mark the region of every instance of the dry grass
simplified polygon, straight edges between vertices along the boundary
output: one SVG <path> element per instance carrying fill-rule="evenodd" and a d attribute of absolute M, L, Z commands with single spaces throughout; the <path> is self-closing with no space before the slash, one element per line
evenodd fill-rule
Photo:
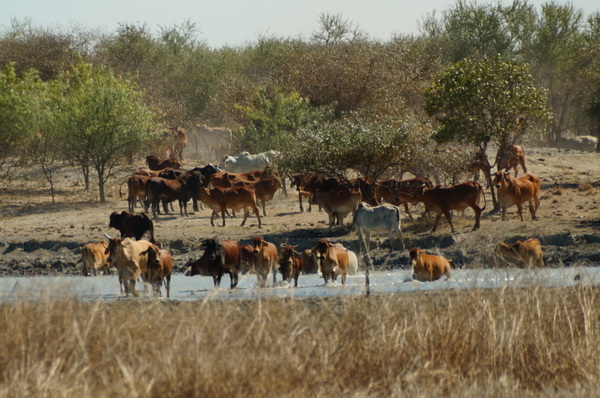
<path fill-rule="evenodd" d="M 237 301 L 177 302 L 143 301 L 108 303 L 83 303 L 74 299 L 14 303 L 1 305 L 0 396 L 97 397 L 212 397 L 235 396 L 251 397 L 364 396 L 573 396 L 599 396 L 600 364 L 600 289 L 591 287 L 548 289 L 534 287 L 526 289 L 430 292 L 366 297 Z"/>

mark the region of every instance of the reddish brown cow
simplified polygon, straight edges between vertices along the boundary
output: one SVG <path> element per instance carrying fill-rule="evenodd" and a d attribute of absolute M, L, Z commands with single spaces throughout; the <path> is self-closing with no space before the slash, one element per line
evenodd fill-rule
<path fill-rule="evenodd" d="M 255 236 L 252 241 L 253 251 L 255 258 L 255 264 L 258 281 L 258 285 L 262 287 L 266 287 L 266 280 L 269 272 L 272 272 L 273 284 L 274 286 L 276 283 L 276 277 L 277 271 L 276 266 L 278 258 L 278 253 L 277 248 L 273 243 L 265 241 L 262 236 Z"/>
<path fill-rule="evenodd" d="M 156 156 L 151 155 L 146 157 L 146 162 L 151 170 L 161 170 L 166 168 L 179 169 L 183 168 L 182 164 L 176 158 L 171 158 L 163 160 L 156 157 Z"/>
<path fill-rule="evenodd" d="M 527 169 L 525 163 L 525 155 L 524 151 L 522 147 L 517 145 L 513 145 L 504 152 L 499 152 L 497 161 L 498 167 L 498 171 L 509 171 L 510 169 L 514 169 L 514 173 L 516 178 L 518 175 L 518 166 L 520 165 L 524 173 L 527 173 Z"/>
<path fill-rule="evenodd" d="M 281 252 L 279 262 L 279 270 L 281 273 L 283 281 L 290 283 L 292 278 L 294 278 L 294 287 L 298 287 L 298 281 L 299 275 L 302 269 L 303 265 L 301 254 L 296 251 L 295 246 L 290 245 L 283 243 L 281 245 Z"/>
<path fill-rule="evenodd" d="M 415 199 L 420 193 L 424 187 L 433 188 L 433 185 L 429 179 L 422 177 L 417 177 L 412 179 L 400 180 L 391 178 L 380 182 L 377 188 L 377 193 L 378 199 L 397 206 L 403 205 L 405 211 L 411 220 L 414 220 L 408 209 L 408 203 L 418 203 Z"/>
<path fill-rule="evenodd" d="M 186 172 L 174 179 L 168 179 L 159 177 L 155 177 L 146 182 L 146 206 L 152 205 L 153 217 L 160 213 L 159 201 L 162 201 L 164 212 L 168 214 L 168 208 L 166 203 L 178 200 L 181 216 L 188 216 L 187 207 L 187 202 L 192 198 L 198 196 L 198 191 L 201 185 L 201 178 L 200 173 L 194 172 Z"/>
<path fill-rule="evenodd" d="M 241 266 L 240 247 L 237 241 L 229 240 L 220 240 L 216 238 L 204 240 L 202 245 L 206 250 L 199 260 L 188 263 L 190 269 L 186 274 L 187 276 L 202 275 L 212 275 L 215 287 L 219 287 L 223 273 L 229 273 L 231 280 L 231 289 L 235 288 L 238 283 Z"/>
<path fill-rule="evenodd" d="M 360 191 L 352 188 L 340 188 L 340 189 L 329 191 L 314 190 L 312 197 L 312 203 L 317 204 L 323 208 L 329 217 L 329 225 L 330 229 L 334 225 L 343 225 L 343 221 L 346 216 L 351 213 L 355 215 L 361 200 L 361 196 Z"/>
<path fill-rule="evenodd" d="M 88 243 L 83 246 L 82 251 L 83 275 L 88 277 L 89 273 L 88 269 L 89 270 L 93 271 L 93 275 L 97 275 L 97 270 L 100 268 L 105 276 L 108 272 L 107 256 L 105 253 L 105 251 L 108 246 L 108 241 L 102 241 L 99 243 Z"/>
<path fill-rule="evenodd" d="M 517 206 L 517 211 L 520 217 L 521 221 L 524 221 L 522 211 L 522 204 L 529 201 L 529 209 L 533 220 L 536 219 L 536 213 L 539 206 L 539 194 L 541 182 L 537 176 L 530 174 L 525 174 L 517 178 L 513 178 L 509 173 L 500 171 L 494 174 L 493 184 L 495 185 L 498 191 L 498 200 L 502 208 L 502 220 L 506 220 L 506 209 L 513 206 Z"/>
<path fill-rule="evenodd" d="M 451 218 L 450 210 L 465 210 L 468 206 L 474 210 L 476 219 L 473 231 L 477 230 L 480 226 L 480 217 L 482 212 L 485 208 L 485 202 L 483 208 L 479 207 L 480 198 L 483 194 L 485 201 L 485 196 L 482 187 L 476 182 L 469 181 L 449 187 L 423 188 L 421 194 L 416 195 L 415 199 L 424 203 L 427 209 L 432 211 L 437 214 L 432 231 L 430 231 L 435 233 L 442 214 L 445 216 L 453 233 L 455 230 Z"/>
<path fill-rule="evenodd" d="M 249 208 L 253 211 L 258 220 L 258 227 L 262 227 L 259 211 L 256 205 L 256 191 L 251 187 L 244 186 L 240 187 L 226 189 L 222 188 L 216 188 L 209 190 L 204 187 L 200 187 L 199 195 L 199 199 L 213 211 L 211 217 L 211 225 L 214 226 L 214 217 L 220 212 L 222 216 L 223 226 L 225 226 L 225 213 L 227 209 L 238 210 L 244 210 L 244 218 L 240 226 L 244 226 L 249 213 Z"/>
<path fill-rule="evenodd" d="M 250 186 L 254 188 L 256 192 L 257 200 L 261 202 L 263 211 L 263 216 L 266 216 L 266 202 L 273 200 L 274 195 L 282 186 L 281 180 L 276 177 L 271 178 L 262 178 L 255 182 L 238 182 L 234 183 L 234 187 L 245 186 Z"/>
<path fill-rule="evenodd" d="M 243 173 L 217 172 L 210 177 L 210 182 L 214 187 L 225 188 L 229 188 L 237 186 L 240 186 L 240 183 L 255 183 L 261 179 L 278 178 L 278 174 L 268 165 L 264 170 L 257 170 Z"/>
<path fill-rule="evenodd" d="M 142 255 L 147 255 L 147 274 L 145 280 L 154 287 L 154 293 L 157 295 L 161 295 L 161 287 L 164 283 L 165 286 L 167 297 L 170 297 L 170 285 L 173 266 L 173 259 L 171 254 L 168 250 L 160 249 L 158 245 L 150 245 L 147 250 L 139 254 Z"/>
<path fill-rule="evenodd" d="M 143 204 L 146 199 L 146 183 L 151 177 L 143 175 L 134 174 L 126 179 L 123 183 L 127 182 L 128 191 L 128 195 L 127 199 L 128 203 L 128 208 L 130 212 L 134 212 L 136 203 L 139 200 L 142 207 L 144 206 Z M 119 193 L 121 197 L 121 188 Z"/>
<path fill-rule="evenodd" d="M 417 248 L 411 249 L 409 254 L 412 261 L 413 269 L 413 279 L 424 282 L 433 281 L 439 279 L 445 274 L 450 279 L 452 261 L 442 256 L 432 255 L 428 254 Z"/>
<path fill-rule="evenodd" d="M 316 255 L 320 263 L 321 270 L 325 283 L 336 282 L 337 276 L 341 275 L 342 284 L 346 284 L 346 278 L 349 263 L 348 250 L 342 247 L 334 245 L 326 239 L 320 239 L 317 244 L 312 250 Z"/>

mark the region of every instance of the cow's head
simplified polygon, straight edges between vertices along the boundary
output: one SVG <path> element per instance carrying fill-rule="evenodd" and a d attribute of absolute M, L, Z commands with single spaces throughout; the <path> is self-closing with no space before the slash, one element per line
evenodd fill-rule
<path fill-rule="evenodd" d="M 266 247 L 268 244 L 264 239 L 262 236 L 255 236 L 253 239 L 252 243 L 253 249 L 254 254 L 257 254 L 262 251 L 263 247 Z"/>
<path fill-rule="evenodd" d="M 205 247 L 205 253 L 209 261 L 215 261 L 223 258 L 223 249 L 221 244 L 218 238 L 204 239 L 202 246 Z"/>
<path fill-rule="evenodd" d="M 498 171 L 494 173 L 494 177 L 492 182 L 494 186 L 498 189 L 505 186 L 510 183 L 512 177 L 510 176 L 510 172 L 509 172 Z"/>
<path fill-rule="evenodd" d="M 334 245 L 331 243 L 326 239 L 320 239 L 317 244 L 312 250 L 312 251 L 316 256 L 318 260 L 323 260 L 327 254 L 327 253 Z"/>
<path fill-rule="evenodd" d="M 121 214 L 117 212 L 113 212 L 109 217 L 109 228 L 120 229 L 122 224 L 122 214 Z"/>
<path fill-rule="evenodd" d="M 295 246 L 290 245 L 283 243 L 281 245 L 281 253 L 279 261 L 280 269 L 283 280 L 290 282 L 293 272 L 293 267 L 296 259 L 300 258 L 300 254 L 295 250 Z"/>
<path fill-rule="evenodd" d="M 116 253 L 120 250 L 122 249 L 122 242 L 120 238 L 109 238 L 107 247 L 106 247 L 105 251 L 105 255 L 107 255 L 108 256 L 106 261 L 109 266 L 110 267 L 114 262 Z"/>
<path fill-rule="evenodd" d="M 410 250 L 409 255 L 411 259 L 411 260 L 416 261 L 419 257 L 419 255 L 422 251 L 418 248 L 415 247 Z"/>

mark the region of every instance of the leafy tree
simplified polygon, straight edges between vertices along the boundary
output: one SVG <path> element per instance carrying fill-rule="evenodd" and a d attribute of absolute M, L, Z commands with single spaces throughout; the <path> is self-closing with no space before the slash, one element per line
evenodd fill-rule
<path fill-rule="evenodd" d="M 113 174 L 116 165 L 140 153 L 155 139 L 158 131 L 152 111 L 143 104 L 143 96 L 134 83 L 114 76 L 108 69 L 81 63 L 60 78 L 68 88 L 69 101 L 66 106 L 68 117 L 65 123 L 65 149 L 71 160 L 81 167 L 84 175 L 88 175 L 90 170 L 95 170 L 98 179 L 99 197 L 101 202 L 105 202 L 105 183 Z"/>
<path fill-rule="evenodd" d="M 542 123 L 550 120 L 551 116 L 545 105 L 546 99 L 545 91 L 535 86 L 527 67 L 514 61 L 509 61 L 496 57 L 492 59 L 466 59 L 445 70 L 426 92 L 426 112 L 439 123 L 439 128 L 435 137 L 438 142 L 446 142 L 457 140 L 478 146 L 484 152 L 492 140 L 498 144 L 498 154 L 503 152 L 522 137 L 537 122 Z M 492 186 L 494 208 L 498 207 Z M 490 167 L 486 175 L 490 182 Z"/>
<path fill-rule="evenodd" d="M 11 158 L 17 157 L 18 147 L 21 142 L 24 135 L 21 129 L 20 121 L 27 113 L 28 108 L 24 98 L 19 92 L 17 75 L 13 64 L 9 64 L 0 69 L 0 127 L 0 160 L 0 166 L 4 164 Z"/>

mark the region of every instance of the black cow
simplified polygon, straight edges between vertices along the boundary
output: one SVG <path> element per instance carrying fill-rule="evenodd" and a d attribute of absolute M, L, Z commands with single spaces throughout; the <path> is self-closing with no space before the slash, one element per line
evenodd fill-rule
<path fill-rule="evenodd" d="M 146 213 L 138 213 L 126 211 L 122 211 L 121 213 L 113 212 L 110 216 L 109 228 L 113 228 L 119 230 L 121 234 L 121 238 L 129 237 L 130 238 L 134 238 L 139 241 L 144 234 L 147 231 L 150 236 L 150 242 L 155 243 L 153 222 Z"/>
<path fill-rule="evenodd" d="M 183 173 L 174 179 L 166 179 L 159 177 L 152 178 L 146 184 L 146 211 L 151 204 L 153 216 L 160 212 L 159 202 L 162 201 L 164 212 L 168 214 L 168 210 L 166 203 L 177 200 L 179 204 L 181 216 L 188 215 L 187 210 L 187 203 L 190 199 L 198 197 L 198 190 L 201 185 L 202 175 L 197 172 L 189 171 Z"/>

